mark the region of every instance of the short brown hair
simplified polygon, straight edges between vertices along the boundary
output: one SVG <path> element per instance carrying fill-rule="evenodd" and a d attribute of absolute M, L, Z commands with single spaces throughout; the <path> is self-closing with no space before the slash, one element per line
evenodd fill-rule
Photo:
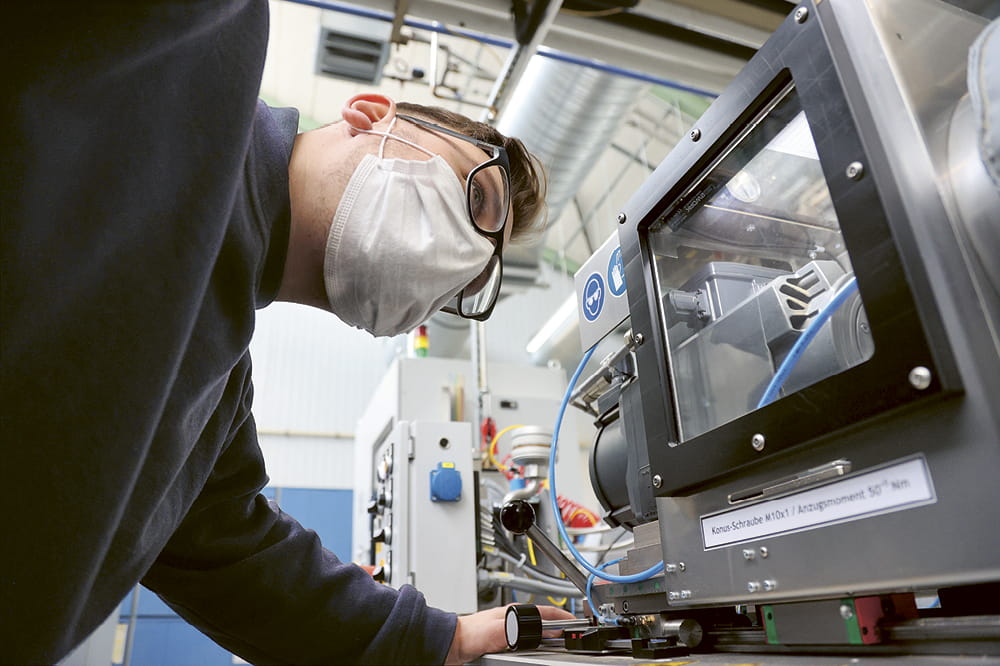
<path fill-rule="evenodd" d="M 513 217 L 513 228 L 511 232 L 511 242 L 528 243 L 541 235 L 546 223 L 545 193 L 546 185 L 544 169 L 538 159 L 528 151 L 519 139 L 505 136 L 493 127 L 485 123 L 475 121 L 463 115 L 443 108 L 398 101 L 396 107 L 399 112 L 432 121 L 471 137 L 504 147 L 508 155 L 511 172 L 511 206 Z"/>

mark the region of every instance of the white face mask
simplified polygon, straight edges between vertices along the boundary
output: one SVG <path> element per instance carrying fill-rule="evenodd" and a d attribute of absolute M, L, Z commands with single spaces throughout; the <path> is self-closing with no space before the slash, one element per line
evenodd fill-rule
<path fill-rule="evenodd" d="M 378 156 L 366 155 L 355 170 L 340 201 L 328 235 L 324 264 L 325 287 L 331 310 L 346 323 L 379 336 L 392 336 L 410 331 L 421 324 L 480 273 L 494 252 L 491 241 L 477 233 L 467 215 L 466 192 L 446 160 L 405 139 L 391 134 L 392 123 L 387 133 L 368 131 L 383 136 Z M 429 160 L 386 159 L 382 155 L 387 138 L 397 139 L 432 156 Z"/>

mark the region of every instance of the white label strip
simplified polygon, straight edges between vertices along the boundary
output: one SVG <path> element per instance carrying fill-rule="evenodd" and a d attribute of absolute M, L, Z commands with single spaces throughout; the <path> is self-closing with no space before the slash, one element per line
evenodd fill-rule
<path fill-rule="evenodd" d="M 743 508 L 701 518 L 704 545 L 707 549 L 789 532 L 813 529 L 835 523 L 849 521 L 929 503 L 936 501 L 932 484 L 925 460 L 921 457 L 884 467 L 814 489 L 803 491 Z"/>

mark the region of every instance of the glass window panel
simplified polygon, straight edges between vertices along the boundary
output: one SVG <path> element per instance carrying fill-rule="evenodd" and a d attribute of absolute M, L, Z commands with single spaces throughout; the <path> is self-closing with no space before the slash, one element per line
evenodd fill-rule
<path fill-rule="evenodd" d="M 853 270 L 808 124 L 794 88 L 789 86 L 733 143 L 708 169 L 650 228 L 648 239 L 657 283 L 662 327 L 665 333 L 682 442 L 755 410 L 795 342 L 806 333 L 836 292 L 853 279 Z M 788 394 L 867 360 L 875 351 L 863 306 L 856 291 L 831 316 L 795 363 L 789 365 L 778 396 Z"/>

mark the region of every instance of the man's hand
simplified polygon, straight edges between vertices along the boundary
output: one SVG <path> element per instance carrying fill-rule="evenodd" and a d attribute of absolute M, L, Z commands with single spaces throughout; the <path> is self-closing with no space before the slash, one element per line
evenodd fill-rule
<path fill-rule="evenodd" d="M 472 615 L 459 617 L 453 641 L 445 662 L 446 666 L 457 666 L 473 660 L 486 653 L 505 651 L 507 647 L 505 636 L 505 621 L 506 607 L 498 607 L 479 612 Z M 560 608 L 539 605 L 538 609 L 543 620 L 565 620 L 574 619 L 574 615 Z M 543 637 L 557 637 L 560 632 L 544 632 Z"/>

